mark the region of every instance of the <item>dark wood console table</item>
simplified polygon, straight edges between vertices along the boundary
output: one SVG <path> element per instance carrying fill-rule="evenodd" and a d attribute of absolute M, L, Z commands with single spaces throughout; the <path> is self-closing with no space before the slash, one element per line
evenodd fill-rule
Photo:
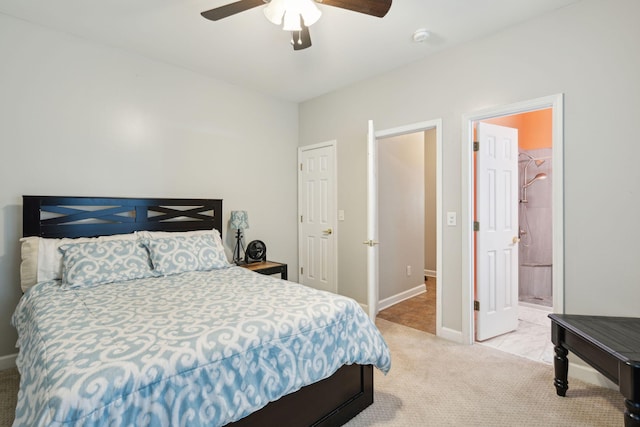
<path fill-rule="evenodd" d="M 568 351 L 572 352 L 619 386 L 619 390 L 625 399 L 624 427 L 640 427 L 640 318 L 549 314 L 552 324 L 552 341 L 555 346 L 554 368 L 555 374 L 554 385 L 559 396 L 565 396 L 568 388 Z"/>

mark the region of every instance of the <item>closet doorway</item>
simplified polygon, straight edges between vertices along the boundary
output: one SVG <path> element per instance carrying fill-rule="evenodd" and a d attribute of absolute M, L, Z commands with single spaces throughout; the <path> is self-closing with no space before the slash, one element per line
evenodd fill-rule
<path fill-rule="evenodd" d="M 439 290 L 441 283 L 437 278 L 441 274 L 440 229 L 440 171 L 439 120 L 376 133 L 378 168 L 377 203 L 379 235 L 378 301 L 379 317 L 435 334 L 441 325 L 440 300 Z"/>

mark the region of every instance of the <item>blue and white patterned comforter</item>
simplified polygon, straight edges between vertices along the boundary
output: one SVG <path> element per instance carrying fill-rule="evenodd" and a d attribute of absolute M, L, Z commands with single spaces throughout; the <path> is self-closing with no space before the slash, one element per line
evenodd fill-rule
<path fill-rule="evenodd" d="M 301 285 L 257 274 L 238 266 L 211 272 L 190 272 L 172 276 L 121 282 L 74 290 L 63 290 L 57 281 L 41 283 L 26 291 L 11 320 L 18 331 L 20 352 L 17 361 L 21 376 L 14 426 L 125 426 L 176 426 L 223 425 L 241 418 L 283 396 L 331 375 L 344 364 L 373 364 L 385 373 L 390 369 L 390 352 L 379 332 L 356 302 L 348 298 L 311 289 Z"/>

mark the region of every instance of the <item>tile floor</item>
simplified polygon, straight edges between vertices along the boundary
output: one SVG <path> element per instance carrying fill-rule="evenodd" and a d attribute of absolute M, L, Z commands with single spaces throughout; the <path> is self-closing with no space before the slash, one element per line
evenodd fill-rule
<path fill-rule="evenodd" d="M 532 304 L 521 304 L 519 307 L 519 324 L 517 330 L 482 342 L 478 342 L 478 344 L 495 348 L 508 353 L 515 354 L 533 360 L 549 364 L 553 364 L 553 345 L 551 341 L 551 322 L 547 315 L 551 313 L 551 308 L 543 306 L 535 306 Z"/>
<path fill-rule="evenodd" d="M 396 304 L 383 310 L 378 313 L 378 317 L 386 320 L 436 335 L 436 282 L 435 278 L 430 278 L 425 282 L 426 288 L 426 292 Z"/>

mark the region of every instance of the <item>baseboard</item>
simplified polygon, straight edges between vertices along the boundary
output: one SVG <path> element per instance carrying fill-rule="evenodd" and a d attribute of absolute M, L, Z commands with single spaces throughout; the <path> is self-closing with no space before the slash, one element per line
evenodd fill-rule
<path fill-rule="evenodd" d="M 426 292 L 426 287 L 424 283 L 414 288 L 405 291 L 388 298 L 379 301 L 378 310 L 381 311 L 403 301 L 411 298 Z"/>
<path fill-rule="evenodd" d="M 0 370 L 2 370 L 11 369 L 16 367 L 16 362 L 17 354 L 18 353 L 4 356 L 0 356 Z"/>
<path fill-rule="evenodd" d="M 614 390 L 619 390 L 619 386 L 614 383 L 605 377 L 592 367 L 570 362 L 569 365 L 568 375 L 569 379 L 569 389 L 571 388 L 570 379 L 575 379 L 594 385 L 608 388 Z"/>
<path fill-rule="evenodd" d="M 464 344 L 462 332 L 444 327 L 442 327 L 437 330 L 436 335 L 441 338 L 454 342 L 461 344 Z"/>
<path fill-rule="evenodd" d="M 369 313 L 368 304 L 366 304 L 358 303 L 363 310 L 364 312 L 368 314 Z"/>
<path fill-rule="evenodd" d="M 436 278 L 437 276 L 437 272 L 434 270 L 429 270 L 425 269 L 424 271 L 424 275 L 427 277 L 431 277 Z"/>
<path fill-rule="evenodd" d="M 539 310 L 544 311 L 551 313 L 553 313 L 553 307 L 550 307 L 538 304 L 531 303 L 520 301 L 519 300 L 518 305 L 521 306 Z"/>

